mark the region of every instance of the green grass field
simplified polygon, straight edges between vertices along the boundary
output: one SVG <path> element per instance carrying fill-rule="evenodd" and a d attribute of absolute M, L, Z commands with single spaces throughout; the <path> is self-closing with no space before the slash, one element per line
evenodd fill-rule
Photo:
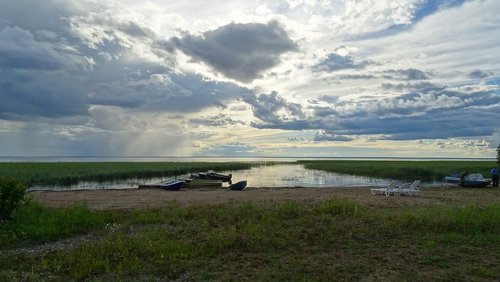
<path fill-rule="evenodd" d="M 12 221 L 0 223 L 0 281 L 65 281 L 80 280 L 103 281 L 211 280 L 224 281 L 321 281 L 344 280 L 413 281 L 492 281 L 500 278 L 500 236 L 500 205 L 460 206 L 450 203 L 430 208 L 402 207 L 391 209 L 375 209 L 339 198 L 332 198 L 315 204 L 295 201 L 251 203 L 229 203 L 210 206 L 183 207 L 170 204 L 161 209 L 117 212 L 90 211 L 83 207 L 59 209 L 46 209 L 32 203 L 23 206 Z M 8 251 L 16 247 L 27 246 L 58 239 L 72 237 L 79 234 L 90 234 L 86 241 L 75 241 L 75 246 L 52 250 L 14 253 Z"/>

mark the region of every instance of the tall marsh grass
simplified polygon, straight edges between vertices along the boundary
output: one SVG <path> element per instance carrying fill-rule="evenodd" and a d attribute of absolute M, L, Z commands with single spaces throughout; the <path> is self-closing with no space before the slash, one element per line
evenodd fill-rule
<path fill-rule="evenodd" d="M 187 162 L 183 163 L 179 162 L 65 162 L 63 163 L 0 163 L 0 177 L 14 177 L 25 183 L 29 186 L 36 185 L 68 185 L 75 184 L 81 181 L 91 181 L 104 182 L 135 178 L 142 179 L 146 179 L 156 177 L 166 177 L 179 175 L 201 171 L 211 170 L 218 171 L 247 169 L 251 167 L 252 163 L 240 163 L 236 162 L 220 163 L 198 162 Z"/>
<path fill-rule="evenodd" d="M 306 168 L 348 174 L 358 175 L 372 177 L 393 179 L 410 180 L 418 179 L 425 181 L 441 180 L 446 176 L 452 173 L 464 171 L 482 173 L 484 177 L 489 177 L 490 170 L 496 163 L 492 161 L 383 161 L 335 160 L 333 161 L 300 161 Z"/>

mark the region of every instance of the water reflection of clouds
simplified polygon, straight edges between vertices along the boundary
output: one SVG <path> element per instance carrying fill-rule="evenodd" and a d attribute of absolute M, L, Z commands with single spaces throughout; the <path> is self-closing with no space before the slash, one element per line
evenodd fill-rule
<path fill-rule="evenodd" d="M 388 184 L 392 180 L 366 177 L 342 174 L 326 172 L 322 171 L 305 169 L 302 165 L 296 164 L 288 164 L 286 165 L 279 165 L 254 167 L 248 170 L 236 171 L 232 171 L 233 177 L 233 181 L 244 180 L 248 180 L 248 187 L 345 187 L 368 186 L 376 186 Z"/>

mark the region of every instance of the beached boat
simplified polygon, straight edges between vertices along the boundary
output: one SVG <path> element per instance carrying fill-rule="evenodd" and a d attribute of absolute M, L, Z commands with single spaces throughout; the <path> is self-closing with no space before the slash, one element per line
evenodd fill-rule
<path fill-rule="evenodd" d="M 463 187 L 485 187 L 489 185 L 491 181 L 490 179 L 484 178 L 482 174 L 478 173 L 472 173 L 465 176 L 463 182 L 461 181 L 461 177 L 459 173 L 455 173 L 445 177 L 443 181 L 449 184 L 454 184 L 459 185 Z"/>
<path fill-rule="evenodd" d="M 204 179 L 194 178 L 195 179 L 190 179 L 190 181 L 185 184 L 186 187 L 191 188 L 198 188 L 217 187 L 222 187 L 223 181 L 219 180 L 208 179 Z"/>
<path fill-rule="evenodd" d="M 240 181 L 236 183 L 232 184 L 229 186 L 229 190 L 241 190 L 245 189 L 247 185 L 247 181 L 245 179 L 244 181 Z"/>
<path fill-rule="evenodd" d="M 147 189 L 160 188 L 160 185 L 162 184 L 138 184 L 138 189 Z"/>
<path fill-rule="evenodd" d="M 206 172 L 199 172 L 198 174 L 190 175 L 194 178 L 204 179 L 219 180 L 220 180 L 224 182 L 231 182 L 232 174 L 225 175 L 223 174 L 216 173 L 213 171 L 208 171 Z"/>
<path fill-rule="evenodd" d="M 161 184 L 160 183 L 160 188 L 164 190 L 168 190 L 173 191 L 180 190 L 180 189 L 185 182 L 185 181 L 178 180 L 174 180 L 169 182 L 168 182 Z"/>

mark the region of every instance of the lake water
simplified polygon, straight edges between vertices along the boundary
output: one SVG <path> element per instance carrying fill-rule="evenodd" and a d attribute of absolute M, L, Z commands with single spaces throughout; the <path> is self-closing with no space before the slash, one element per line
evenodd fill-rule
<path fill-rule="evenodd" d="M 233 182 L 247 179 L 248 187 L 347 187 L 370 186 L 385 186 L 393 180 L 387 179 L 381 179 L 328 172 L 305 169 L 301 164 L 280 164 L 269 166 L 257 166 L 247 170 L 229 171 L 225 171 L 220 173 L 227 174 L 231 173 Z M 31 187 L 30 190 L 73 190 L 112 189 L 137 188 L 139 184 L 165 182 L 173 178 L 154 178 L 145 180 L 133 179 L 110 183 L 88 182 L 83 182 L 75 185 L 64 187 L 59 187 L 41 186 Z M 187 176 L 178 176 L 178 178 L 189 177 Z M 223 186 L 229 186 L 225 182 Z"/>

